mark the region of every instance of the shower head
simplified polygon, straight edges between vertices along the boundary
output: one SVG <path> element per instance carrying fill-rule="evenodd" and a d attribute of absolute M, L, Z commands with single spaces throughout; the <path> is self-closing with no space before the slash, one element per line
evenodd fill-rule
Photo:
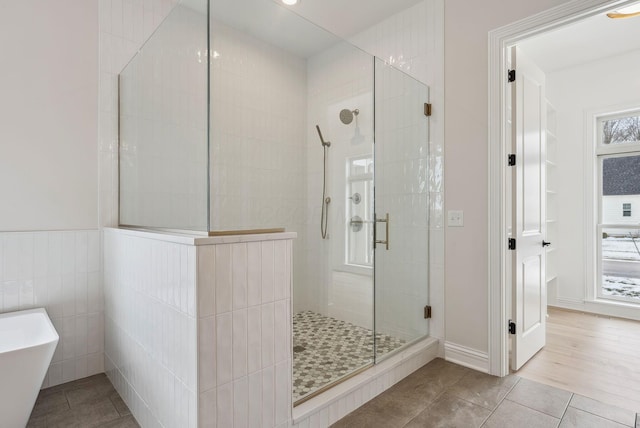
<path fill-rule="evenodd" d="M 320 139 L 323 147 L 328 147 L 332 144 L 328 141 L 325 141 L 323 138 L 321 131 L 318 125 L 316 125 L 316 128 Z"/>
<path fill-rule="evenodd" d="M 339 116 L 342 123 L 346 125 L 350 124 L 353 120 L 355 115 L 356 117 L 359 113 L 359 109 L 350 110 L 348 109 L 343 109 L 342 111 L 341 109 Z"/>

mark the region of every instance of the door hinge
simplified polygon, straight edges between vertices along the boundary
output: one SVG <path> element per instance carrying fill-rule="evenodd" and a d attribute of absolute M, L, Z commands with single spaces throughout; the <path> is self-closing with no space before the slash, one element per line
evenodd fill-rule
<path fill-rule="evenodd" d="M 432 114 L 432 104 L 428 103 L 424 103 L 424 115 L 428 117 L 430 117 Z"/>
<path fill-rule="evenodd" d="M 424 319 L 430 319 L 432 316 L 432 309 L 430 305 L 428 305 L 424 307 Z"/>
<path fill-rule="evenodd" d="M 508 328 L 509 330 L 509 334 L 516 334 L 516 324 L 511 320 L 509 320 Z"/>
<path fill-rule="evenodd" d="M 508 82 L 514 82 L 516 79 L 516 70 L 514 69 L 508 71 Z"/>
<path fill-rule="evenodd" d="M 516 164 L 516 154 L 509 154 L 508 157 L 508 166 L 515 166 Z"/>
<path fill-rule="evenodd" d="M 514 238 L 509 238 L 508 241 L 508 249 L 511 250 L 516 250 L 516 239 Z"/>

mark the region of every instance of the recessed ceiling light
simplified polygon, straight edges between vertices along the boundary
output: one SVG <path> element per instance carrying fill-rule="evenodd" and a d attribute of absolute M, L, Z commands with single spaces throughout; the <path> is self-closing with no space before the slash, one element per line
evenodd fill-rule
<path fill-rule="evenodd" d="M 291 5 L 295 5 L 300 1 L 296 0 L 282 0 L 282 2 L 283 4 L 291 6 Z"/>

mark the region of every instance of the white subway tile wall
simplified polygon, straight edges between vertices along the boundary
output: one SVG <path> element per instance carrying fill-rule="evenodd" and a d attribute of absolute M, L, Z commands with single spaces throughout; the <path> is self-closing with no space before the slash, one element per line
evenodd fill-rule
<path fill-rule="evenodd" d="M 273 427 L 290 423 L 292 402 L 291 385 L 291 273 L 292 239 L 197 246 L 198 261 L 199 339 L 199 361 L 200 427 Z M 269 290 L 260 297 L 260 290 Z"/>
<path fill-rule="evenodd" d="M 250 34 L 216 21 L 214 7 L 211 34 L 213 54 L 211 72 L 211 148 L 210 153 L 211 169 L 211 230 L 233 230 L 284 227 L 289 231 L 299 229 L 304 220 L 305 178 L 304 152 L 306 95 L 306 61 Z"/>
<path fill-rule="evenodd" d="M 106 372 L 142 426 L 219 427 L 264 426 L 274 427 L 291 421 L 291 262 L 292 240 L 282 240 L 211 245 L 185 245 L 131 235 L 116 229 L 105 229 Z M 250 271 L 263 284 L 281 291 L 275 296 L 249 304 L 245 297 Z M 199 301 L 197 315 L 195 311 L 195 299 Z M 221 299 L 228 303 L 219 306 Z"/>
<path fill-rule="evenodd" d="M 100 224 L 105 227 L 118 226 L 119 210 L 118 197 L 119 193 L 118 162 L 118 74 L 171 10 L 178 0 L 99 0 L 99 66 L 100 74 L 98 94 L 99 98 L 99 129 L 98 142 L 99 146 L 100 192 Z"/>
<path fill-rule="evenodd" d="M 107 375 L 142 426 L 197 427 L 197 372 L 198 366 L 197 347 L 198 339 L 196 311 L 196 247 L 127 235 L 115 229 L 105 229 L 104 236 L 105 316 L 105 367 Z"/>
<path fill-rule="evenodd" d="M 103 299 L 101 281 L 101 265 L 100 232 L 96 230 L 40 232 L 0 232 L 0 313 L 44 307 L 58 332 L 60 339 L 42 387 L 48 387 L 103 372 L 104 368 L 103 356 L 104 338 Z"/>
<path fill-rule="evenodd" d="M 188 230 L 207 230 L 208 203 L 207 172 L 207 60 L 207 16 L 186 5 L 177 5 L 120 74 L 119 82 L 120 92 L 120 224 Z M 202 6 L 206 5 L 206 0 L 200 0 Z"/>

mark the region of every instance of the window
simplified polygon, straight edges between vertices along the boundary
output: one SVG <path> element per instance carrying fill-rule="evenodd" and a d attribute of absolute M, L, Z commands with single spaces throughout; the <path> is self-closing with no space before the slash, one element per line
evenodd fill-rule
<path fill-rule="evenodd" d="M 597 231 L 598 251 L 598 277 L 596 294 L 601 299 L 618 300 L 640 304 L 640 225 L 637 218 L 632 216 L 632 205 L 640 203 L 640 110 L 630 113 L 611 115 L 597 118 L 598 137 L 596 154 L 599 167 L 599 207 Z"/>
<path fill-rule="evenodd" d="M 373 210 L 373 171 L 374 165 L 372 156 L 348 158 L 346 168 L 346 198 L 347 202 L 346 211 L 346 244 L 345 263 L 352 266 L 371 267 L 373 263 L 373 248 L 371 244 L 374 224 L 372 216 Z"/>
<path fill-rule="evenodd" d="M 610 145 L 627 143 L 640 142 L 640 112 L 636 112 L 631 114 L 627 113 L 622 115 L 608 116 L 599 120 L 599 124 L 601 135 L 601 145 Z"/>

